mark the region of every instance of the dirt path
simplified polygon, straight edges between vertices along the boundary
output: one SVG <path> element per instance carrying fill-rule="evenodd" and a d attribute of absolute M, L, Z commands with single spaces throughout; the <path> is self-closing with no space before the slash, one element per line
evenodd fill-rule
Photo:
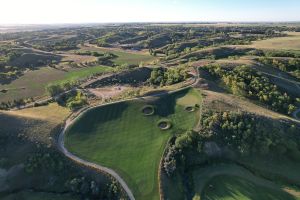
<path fill-rule="evenodd" d="M 293 112 L 293 117 L 298 120 L 300 121 L 300 118 L 297 116 L 300 116 L 299 112 L 300 114 L 300 108 L 297 109 L 297 110 Z"/>

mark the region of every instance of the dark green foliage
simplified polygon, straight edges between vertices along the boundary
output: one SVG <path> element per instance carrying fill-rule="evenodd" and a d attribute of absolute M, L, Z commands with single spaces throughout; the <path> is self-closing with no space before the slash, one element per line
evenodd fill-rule
<path fill-rule="evenodd" d="M 87 104 L 87 100 L 85 96 L 82 92 L 78 91 L 72 91 L 65 94 L 64 94 L 57 99 L 57 101 L 59 105 L 68 107 L 71 110 L 75 110 Z"/>
<path fill-rule="evenodd" d="M 104 56 L 104 53 L 100 53 L 95 51 L 76 51 L 75 54 L 80 55 L 93 56 L 97 57 Z"/>
<path fill-rule="evenodd" d="M 50 96 L 54 97 L 55 96 L 65 91 L 72 89 L 77 83 L 76 81 L 64 81 L 66 82 L 59 83 L 55 83 L 47 85 L 46 90 Z"/>
<path fill-rule="evenodd" d="M 241 95 L 247 97 L 251 99 L 257 100 L 271 107 L 272 110 L 288 114 L 291 114 L 295 109 L 294 103 L 295 99 L 286 93 L 281 91 L 276 85 L 272 84 L 268 78 L 262 75 L 254 70 L 250 68 L 245 66 L 241 66 L 237 67 L 232 70 L 227 68 L 225 69 L 218 65 L 211 65 L 204 68 L 210 73 L 215 76 L 221 79 L 230 90 L 235 94 Z"/>
<path fill-rule="evenodd" d="M 117 55 L 116 55 L 112 53 L 106 53 L 102 55 L 99 55 L 98 57 L 98 61 L 97 59 L 98 64 L 102 65 L 113 66 L 114 64 L 112 60 L 113 59 L 117 58 Z"/>
<path fill-rule="evenodd" d="M 175 147 L 176 146 L 170 146 L 167 148 L 167 152 L 165 156 L 164 157 L 163 163 L 163 167 L 168 176 L 172 176 L 175 171 L 176 171 L 177 163 L 176 159 L 177 151 Z"/>
<path fill-rule="evenodd" d="M 294 76 L 300 79 L 300 59 L 291 59 L 285 60 L 287 59 L 275 59 L 266 57 L 262 57 L 257 60 L 263 64 L 268 65 L 270 65 L 280 69 L 281 70 L 285 72 L 289 72 L 290 73 Z"/>
<path fill-rule="evenodd" d="M 25 164 L 25 168 L 26 172 L 30 173 L 34 173 L 37 170 L 47 170 L 54 171 L 58 172 L 62 170 L 64 166 L 63 162 L 60 160 L 61 158 L 58 154 L 49 152 L 38 152 L 29 156 L 26 163 Z"/>
<path fill-rule="evenodd" d="M 268 120 L 270 119 L 259 118 L 253 115 L 230 112 L 224 112 L 222 113 L 206 113 L 201 120 L 202 127 L 210 132 L 210 138 L 218 142 L 221 146 L 225 146 L 243 155 L 278 156 L 276 157 L 284 156 L 294 160 L 300 160 L 300 135 L 298 134 L 300 129 L 294 124 L 282 124 Z"/>
<path fill-rule="evenodd" d="M 158 85 L 162 86 L 166 85 L 170 85 L 181 82 L 187 79 L 188 77 L 187 70 L 183 67 L 179 67 L 175 68 L 170 68 L 166 69 L 162 68 L 155 68 L 151 73 L 151 75 L 149 79 L 148 80 L 149 83 L 153 85 Z"/>

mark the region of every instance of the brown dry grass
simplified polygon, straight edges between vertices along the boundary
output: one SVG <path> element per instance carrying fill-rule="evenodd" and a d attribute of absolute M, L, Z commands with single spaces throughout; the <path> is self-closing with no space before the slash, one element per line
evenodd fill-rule
<path fill-rule="evenodd" d="M 251 47 L 261 49 L 266 49 L 285 50 L 300 50 L 300 33 L 296 32 L 288 32 L 288 36 L 284 37 L 275 38 L 264 40 L 253 42 L 253 44 L 248 47 Z"/>
<path fill-rule="evenodd" d="M 70 110 L 66 108 L 62 107 L 55 103 L 48 104 L 50 105 L 45 106 L 30 108 L 14 111 L 1 111 L 0 113 L 2 113 L 14 116 L 20 117 L 33 119 L 45 121 L 56 124 L 62 123 L 67 117 L 70 113 Z"/>
<path fill-rule="evenodd" d="M 203 93 L 205 97 L 203 107 L 209 109 L 211 109 L 217 111 L 237 111 L 235 112 L 243 111 L 251 113 L 269 118 L 271 118 L 279 120 L 288 120 L 297 121 L 292 118 L 276 112 L 270 110 L 261 106 L 255 104 L 251 102 L 244 98 L 235 96 L 234 95 L 216 92 L 211 91 L 207 90 L 203 90 Z"/>

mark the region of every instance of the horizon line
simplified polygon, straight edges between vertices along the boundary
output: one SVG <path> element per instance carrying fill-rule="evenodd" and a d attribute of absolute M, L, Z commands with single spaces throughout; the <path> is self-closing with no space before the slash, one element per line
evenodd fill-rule
<path fill-rule="evenodd" d="M 110 24 L 179 24 L 216 24 L 220 23 L 237 24 L 253 24 L 258 23 L 256 24 L 263 23 L 277 24 L 286 23 L 300 23 L 300 20 L 296 20 L 278 21 L 273 21 L 264 20 L 260 21 L 140 21 L 124 22 L 120 21 L 104 22 L 65 22 L 45 23 L 0 23 L 0 26 L 16 26 L 37 25 L 35 26 L 42 25 L 85 25 Z"/>

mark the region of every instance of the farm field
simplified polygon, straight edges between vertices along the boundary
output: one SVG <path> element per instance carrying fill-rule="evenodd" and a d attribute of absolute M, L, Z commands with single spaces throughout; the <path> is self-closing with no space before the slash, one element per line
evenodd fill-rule
<path fill-rule="evenodd" d="M 97 66 L 93 67 L 89 67 L 77 69 L 71 71 L 65 74 L 65 76 L 61 79 L 55 82 L 60 82 L 76 80 L 88 77 L 89 76 L 99 73 L 102 73 L 112 71 L 113 68 L 112 67 L 104 66 Z"/>
<path fill-rule="evenodd" d="M 122 50 L 113 49 L 97 47 L 92 47 L 84 47 L 80 48 L 83 50 L 96 51 L 102 53 L 112 53 L 118 56 L 118 57 L 112 60 L 116 63 L 114 64 L 121 65 L 126 63 L 129 64 L 136 64 L 136 65 L 140 64 L 140 62 L 148 63 L 152 61 L 156 60 L 156 58 L 152 56 L 147 53 L 135 52 L 130 52 Z"/>
<path fill-rule="evenodd" d="M 92 109 L 76 120 L 74 124 L 67 130 L 65 142 L 67 148 L 76 155 L 84 159 L 110 168 L 118 172 L 125 180 L 135 195 L 136 199 L 151 200 L 159 199 L 158 184 L 157 175 L 159 162 L 165 145 L 168 139 L 175 133 L 179 134 L 186 130 L 192 129 L 196 124 L 199 118 L 199 110 L 192 112 L 186 112 L 185 106 L 193 106 L 201 103 L 201 95 L 197 90 L 189 89 L 158 98 L 154 97 L 150 100 L 143 99 L 139 100 L 118 103 Z M 166 119 L 170 120 L 172 127 L 168 130 L 160 130 L 157 123 L 162 119 Z M 153 105 L 155 109 L 154 114 L 147 116 L 142 113 L 142 110 L 145 105 Z"/>
<path fill-rule="evenodd" d="M 0 85 L 0 90 L 4 90 L 4 89 L 8 90 L 6 93 L 0 92 L 0 102 L 12 101 L 15 99 L 27 98 L 45 95 L 45 87 L 50 83 L 65 82 L 63 81 L 75 80 L 87 77 L 94 74 L 111 71 L 110 70 L 113 68 L 104 66 L 97 66 L 95 67 L 88 67 L 84 68 L 72 69 L 68 71 L 57 70 L 49 67 L 41 68 L 37 70 L 27 72 L 24 75 L 8 84 Z"/>
<path fill-rule="evenodd" d="M 298 31 L 297 33 L 293 32 L 289 32 L 288 35 L 289 36 L 284 37 L 274 38 L 265 40 L 257 41 L 253 42 L 253 44 L 249 46 L 251 47 L 260 49 L 264 49 L 283 50 L 300 50 L 300 34 Z"/>

